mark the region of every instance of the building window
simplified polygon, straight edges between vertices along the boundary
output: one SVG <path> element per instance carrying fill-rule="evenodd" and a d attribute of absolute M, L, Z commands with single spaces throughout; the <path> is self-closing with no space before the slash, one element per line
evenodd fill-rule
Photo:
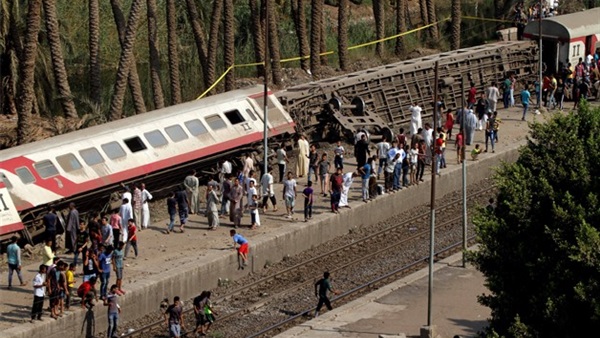
<path fill-rule="evenodd" d="M 228 111 L 224 113 L 225 115 L 232 125 L 238 124 L 244 122 L 245 120 L 244 118 L 238 110 L 237 109 L 235 110 Z"/>
<path fill-rule="evenodd" d="M 79 151 L 80 156 L 82 157 L 87 165 L 94 165 L 99 164 L 104 162 L 104 159 L 100 153 L 96 148 L 90 148 Z"/>
<path fill-rule="evenodd" d="M 226 128 L 226 125 L 223 119 L 218 115 L 207 116 L 206 121 L 207 123 L 211 129 L 216 130 L 222 129 Z"/>
<path fill-rule="evenodd" d="M 199 135 L 207 133 L 207 130 L 203 123 L 198 119 L 193 119 L 195 120 L 191 120 L 184 123 L 189 132 L 194 136 L 199 136 Z"/>
<path fill-rule="evenodd" d="M 15 170 L 16 173 L 21 180 L 24 184 L 30 184 L 36 181 L 34 177 L 27 167 L 20 167 Z"/>
<path fill-rule="evenodd" d="M 188 139 L 188 135 L 186 133 L 180 125 L 173 125 L 168 127 L 167 128 L 166 126 L 165 131 L 169 137 L 173 142 L 179 142 L 183 140 Z"/>
<path fill-rule="evenodd" d="M 138 152 L 147 149 L 147 148 L 143 142 L 138 136 L 132 138 L 126 139 L 123 140 L 125 144 L 129 149 L 132 153 Z"/>
<path fill-rule="evenodd" d="M 83 168 L 82 167 L 82 166 L 78 159 L 71 153 L 69 153 L 56 157 L 57 162 L 65 172 L 69 172 Z"/>
<path fill-rule="evenodd" d="M 144 136 L 151 146 L 155 148 L 161 147 L 167 144 L 168 144 L 168 142 L 162 133 L 158 130 L 148 132 L 144 133 Z"/>
<path fill-rule="evenodd" d="M 105 154 L 112 160 L 127 156 L 124 150 L 118 142 L 114 141 L 101 145 L 101 147 Z"/>
<path fill-rule="evenodd" d="M 50 160 L 44 160 L 33 164 L 34 169 L 36 170 L 40 177 L 45 179 L 59 174 L 57 169 L 54 165 Z"/>

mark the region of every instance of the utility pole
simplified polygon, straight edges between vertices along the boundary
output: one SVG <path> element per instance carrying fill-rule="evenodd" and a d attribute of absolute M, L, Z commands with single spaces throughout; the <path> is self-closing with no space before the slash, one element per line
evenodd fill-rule
<path fill-rule="evenodd" d="M 463 211 L 463 227 L 462 231 L 463 239 L 462 250 L 463 248 L 462 263 L 462 267 L 465 268 L 466 266 L 467 235 L 467 175 L 465 155 L 466 155 L 465 144 L 465 120 L 466 114 L 465 97 L 464 99 L 465 94 L 464 77 L 461 76 L 461 104 L 462 108 L 461 121 L 461 129 L 463 133 L 463 144 L 461 152 L 462 162 L 462 189 Z"/>
<path fill-rule="evenodd" d="M 433 274 L 435 238 L 435 193 L 437 169 L 437 161 L 435 151 L 436 134 L 437 118 L 437 103 L 439 79 L 438 69 L 439 65 L 439 61 L 435 61 L 435 68 L 434 94 L 433 103 L 434 110 L 433 117 L 433 127 L 434 125 L 432 136 L 433 140 L 432 149 L 432 171 L 431 194 L 430 208 L 431 212 L 430 217 L 430 245 L 428 289 L 428 303 L 427 326 L 431 328 L 432 322 L 432 298 L 433 278 Z"/>
<path fill-rule="evenodd" d="M 542 95 L 543 76 L 543 72 L 542 49 L 542 12 L 543 0 L 540 0 L 539 3 L 538 15 L 539 25 L 539 46 L 538 44 L 539 50 L 539 70 L 538 89 L 539 87 L 538 95 Z M 536 98 L 538 102 L 538 109 L 541 108 L 542 102 L 541 98 L 539 97 L 537 98 Z"/>
<path fill-rule="evenodd" d="M 263 145 L 264 149 L 263 166 L 263 175 L 268 173 L 268 106 L 268 78 L 270 61 L 269 58 L 268 38 L 269 28 L 269 4 L 270 0 L 266 0 L 265 5 L 265 16 L 264 33 L 265 37 L 264 39 L 265 43 L 264 62 L 264 87 L 263 108 L 264 116 Z"/>

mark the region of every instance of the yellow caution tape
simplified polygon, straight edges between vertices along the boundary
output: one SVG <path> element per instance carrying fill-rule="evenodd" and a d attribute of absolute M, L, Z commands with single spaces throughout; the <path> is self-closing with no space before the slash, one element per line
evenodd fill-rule
<path fill-rule="evenodd" d="M 197 100 L 201 99 L 203 97 L 215 87 L 235 66 L 236 65 L 232 65 L 206 90 L 198 97 L 195 99 Z"/>

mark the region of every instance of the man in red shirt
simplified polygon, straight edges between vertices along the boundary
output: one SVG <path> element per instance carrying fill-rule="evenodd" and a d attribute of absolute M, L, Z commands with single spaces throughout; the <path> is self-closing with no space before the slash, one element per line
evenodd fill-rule
<path fill-rule="evenodd" d="M 96 284 L 96 277 L 92 277 L 87 281 L 83 282 L 79 287 L 77 291 L 77 295 L 81 298 L 81 306 L 89 309 L 94 306 L 93 301 L 96 297 L 95 282 Z"/>
<path fill-rule="evenodd" d="M 475 83 L 471 82 L 470 85 L 470 90 L 469 88 L 467 103 L 468 101 L 468 109 L 473 109 L 474 106 L 476 102 L 476 98 L 477 90 L 475 86 Z"/>
<path fill-rule="evenodd" d="M 343 186 L 343 181 L 342 170 L 341 168 L 337 168 L 335 173 L 331 175 L 330 181 L 331 183 L 330 196 L 331 194 L 331 207 L 333 213 L 339 213 L 339 204 L 342 190 Z"/>
<path fill-rule="evenodd" d="M 436 174 L 440 176 L 440 169 L 442 165 L 443 151 L 444 140 L 444 136 L 441 132 L 435 142 L 436 165 Z"/>

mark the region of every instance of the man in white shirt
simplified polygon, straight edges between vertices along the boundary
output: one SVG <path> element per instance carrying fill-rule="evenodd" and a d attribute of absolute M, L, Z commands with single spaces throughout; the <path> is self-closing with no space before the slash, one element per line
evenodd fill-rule
<path fill-rule="evenodd" d="M 198 213 L 199 206 L 198 205 L 198 199 L 199 195 L 198 191 L 199 187 L 199 181 L 196 176 L 196 171 L 192 170 L 189 175 L 185 177 L 184 181 L 184 185 L 189 205 L 190 214 L 194 214 Z"/>
<path fill-rule="evenodd" d="M 35 319 L 42 321 L 43 305 L 45 292 L 46 278 L 47 267 L 43 264 L 39 266 L 39 271 L 36 275 L 33 280 L 34 298 L 31 313 L 31 319 L 32 323 Z"/>
<path fill-rule="evenodd" d="M 269 166 L 267 169 L 269 171 L 263 175 L 261 179 L 262 199 L 262 204 L 263 212 L 266 213 L 268 206 L 268 200 L 270 199 L 273 206 L 273 211 L 275 212 L 278 210 L 275 196 L 273 187 L 274 179 L 272 173 L 272 167 Z"/>
<path fill-rule="evenodd" d="M 485 94 L 488 101 L 489 111 L 493 113 L 494 112 L 496 111 L 497 101 L 500 96 L 500 93 L 496 85 L 496 81 L 492 81 L 490 88 L 489 86 L 485 91 Z"/>
<path fill-rule="evenodd" d="M 142 194 L 142 229 L 147 229 L 150 219 L 150 211 L 148 202 L 154 197 L 146 190 L 145 185 L 144 183 L 141 183 L 140 188 L 141 186 Z"/>
<path fill-rule="evenodd" d="M 284 188 L 283 189 L 283 199 L 285 200 L 287 215 L 286 213 L 286 218 L 292 218 L 296 195 L 297 194 L 296 189 L 296 182 L 293 178 L 291 170 L 287 174 L 287 179 L 283 183 Z"/>
<path fill-rule="evenodd" d="M 390 148 L 390 144 L 387 141 L 385 136 L 383 136 L 381 142 L 377 143 L 376 147 L 378 152 L 377 154 L 379 159 L 379 163 L 377 173 L 377 178 L 379 179 L 381 173 L 385 167 L 387 163 L 387 154 Z"/>

